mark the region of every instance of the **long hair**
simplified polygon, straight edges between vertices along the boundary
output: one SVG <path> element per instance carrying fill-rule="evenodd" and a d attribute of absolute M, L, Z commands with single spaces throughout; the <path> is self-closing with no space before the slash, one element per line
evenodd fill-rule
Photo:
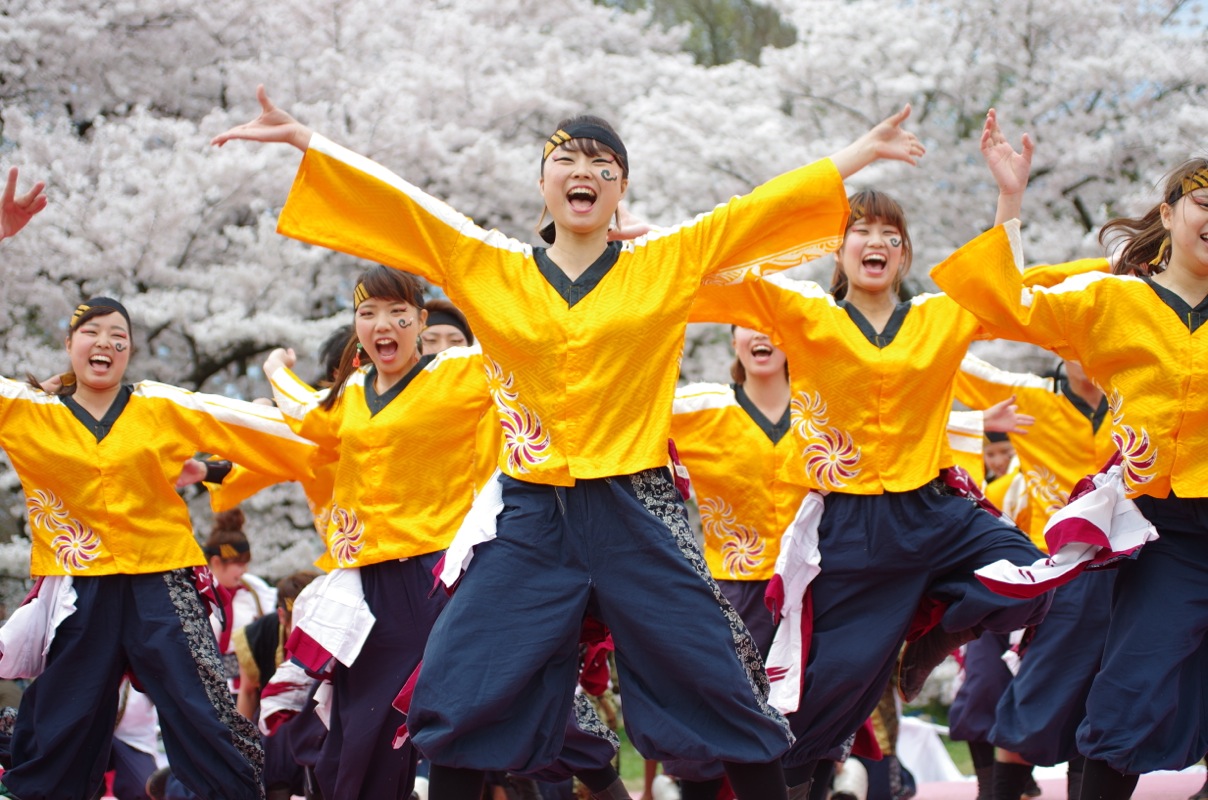
<path fill-rule="evenodd" d="M 1161 218 L 1161 208 L 1163 204 L 1174 205 L 1184 195 L 1184 180 L 1201 171 L 1208 170 L 1208 159 L 1196 158 L 1184 162 L 1167 174 L 1161 201 L 1155 204 L 1144 214 L 1138 217 L 1120 217 L 1107 222 L 1100 231 L 1099 241 L 1109 253 L 1121 247 L 1120 255 L 1113 268 L 1114 273 L 1144 276 L 1163 272 L 1169 264 L 1170 254 L 1168 235 Z"/>
<path fill-rule="evenodd" d="M 899 203 L 887 194 L 874 190 L 864 190 L 850 195 L 848 200 L 851 211 L 845 232 L 844 245 L 847 233 L 859 221 L 878 222 L 898 228 L 902 237 L 902 260 L 894 281 L 893 289 L 896 294 L 900 289 L 903 280 L 909 271 L 912 262 L 913 250 L 904 211 Z M 836 300 L 841 300 L 845 297 L 848 287 L 848 279 L 837 259 L 832 279 L 831 291 Z"/>
<path fill-rule="evenodd" d="M 360 278 L 357 285 L 363 288 L 365 297 L 405 302 L 418 310 L 424 308 L 422 283 L 415 275 L 379 265 L 368 269 Z M 341 400 L 345 383 L 357 368 L 353 364 L 356 354 L 358 341 L 354 326 L 341 355 L 338 366 L 332 378 L 331 389 L 320 404 L 326 410 L 332 410 Z M 352 310 L 355 318 L 356 308 Z"/>

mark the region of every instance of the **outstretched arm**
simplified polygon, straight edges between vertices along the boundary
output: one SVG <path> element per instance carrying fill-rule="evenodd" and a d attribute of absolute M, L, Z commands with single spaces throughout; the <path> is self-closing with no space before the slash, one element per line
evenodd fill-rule
<path fill-rule="evenodd" d="M 1000 225 L 1008 220 L 1020 217 L 1023 197 L 1029 178 L 1034 145 L 1028 133 L 1023 133 L 1020 152 L 1016 151 L 1001 131 L 995 109 L 991 108 L 987 114 L 980 142 L 980 148 L 984 159 L 999 188 L 995 225 Z"/>
<path fill-rule="evenodd" d="M 0 240 L 16 235 L 29 221 L 32 217 L 47 206 L 47 198 L 44 192 L 45 182 L 38 182 L 26 193 L 18 197 L 16 193 L 18 174 L 18 167 L 12 167 L 9 172 L 6 184 L 0 205 Z"/>
<path fill-rule="evenodd" d="M 301 124 L 288 113 L 274 105 L 269 99 L 262 83 L 257 88 L 257 95 L 262 111 L 256 119 L 230 129 L 214 137 L 211 141 L 211 145 L 222 146 L 228 141 L 237 139 L 262 142 L 283 142 L 291 145 L 304 152 L 308 149 L 313 132 L 309 128 Z"/>
<path fill-rule="evenodd" d="M 910 116 L 911 109 L 908 103 L 901 110 L 879 123 L 855 141 L 830 157 L 841 175 L 845 179 L 877 160 L 883 159 L 903 161 L 915 166 L 919 158 L 925 153 L 925 149 L 915 134 L 901 128 L 902 123 Z"/>

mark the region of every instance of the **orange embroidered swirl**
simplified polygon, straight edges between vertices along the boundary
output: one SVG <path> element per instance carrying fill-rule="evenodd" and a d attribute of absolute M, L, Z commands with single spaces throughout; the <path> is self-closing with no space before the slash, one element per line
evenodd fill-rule
<path fill-rule="evenodd" d="M 523 474 L 548 459 L 551 447 L 549 434 L 544 429 L 538 416 L 518 401 L 518 395 L 513 386 L 513 377 L 510 373 L 505 376 L 502 367 L 491 359 L 484 357 L 484 365 L 487 375 L 488 389 L 496 406 L 504 436 L 503 445 L 508 471 Z"/>
<path fill-rule="evenodd" d="M 329 515 L 329 527 L 330 537 L 329 552 L 341 567 L 355 566 L 356 558 L 364 547 L 364 528 L 355 511 L 333 505 Z"/>
<path fill-rule="evenodd" d="M 1159 450 L 1151 441 L 1147 430 L 1142 428 L 1139 433 L 1131 426 L 1123 424 L 1123 398 L 1118 389 L 1113 389 L 1108 398 L 1108 406 L 1113 418 L 1113 426 L 1112 439 L 1121 456 L 1123 474 L 1127 484 L 1131 486 L 1141 485 L 1152 480 L 1153 475 L 1147 474 L 1155 465 Z"/>
<path fill-rule="evenodd" d="M 53 534 L 50 543 L 56 561 L 61 568 L 68 572 L 77 572 L 87 570 L 90 563 L 97 558 L 101 550 L 101 541 L 94 531 L 86 524 L 71 517 L 61 499 L 48 490 L 37 490 L 26 499 L 30 524 Z"/>

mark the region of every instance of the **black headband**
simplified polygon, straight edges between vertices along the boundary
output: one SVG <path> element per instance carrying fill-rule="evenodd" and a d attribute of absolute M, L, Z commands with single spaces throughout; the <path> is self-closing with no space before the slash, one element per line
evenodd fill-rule
<path fill-rule="evenodd" d="M 203 551 L 207 557 L 218 557 L 225 561 L 231 561 L 239 559 L 242 555 L 250 555 L 250 543 L 245 542 L 225 543 L 219 545 L 203 547 Z"/>
<path fill-rule="evenodd" d="M 449 325 L 459 329 L 468 341 L 472 339 L 467 323 L 455 315 L 447 311 L 436 309 L 434 310 L 428 310 L 428 314 L 425 327 L 431 327 L 435 325 Z"/>
<path fill-rule="evenodd" d="M 628 176 L 628 165 L 627 152 L 619 137 L 612 131 L 597 124 L 586 122 L 572 124 L 566 128 L 557 130 L 545 143 L 541 160 L 542 164 L 557 147 L 573 139 L 590 139 L 596 141 L 612 150 L 619 160 L 622 168 L 623 175 Z"/>
<path fill-rule="evenodd" d="M 94 309 L 108 309 L 112 312 L 120 313 L 126 321 L 128 327 L 133 327 L 129 314 L 123 305 L 115 299 L 101 296 L 90 299 L 81 304 L 74 310 L 69 323 L 69 330 L 75 330 L 80 319 L 88 312 Z"/>

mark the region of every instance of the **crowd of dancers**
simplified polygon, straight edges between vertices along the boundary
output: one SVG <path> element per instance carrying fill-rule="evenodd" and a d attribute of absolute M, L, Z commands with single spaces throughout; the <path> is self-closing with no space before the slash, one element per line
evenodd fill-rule
<path fill-rule="evenodd" d="M 989 112 L 980 148 L 999 191 L 995 225 L 931 271 L 944 293 L 899 297 L 913 254 L 905 211 L 877 190 L 847 195 L 842 181 L 879 158 L 915 163 L 925 152 L 900 111 L 830 157 L 786 173 L 679 226 L 655 229 L 620 215 L 630 167 L 620 135 L 593 115 L 562 120 L 539 152 L 542 248 L 486 230 L 402 178 L 310 130 L 258 92 L 261 115 L 214 138 L 292 144 L 304 156 L 278 222 L 281 234 L 376 262 L 355 284 L 352 321 L 318 387 L 296 376 L 292 349 L 273 350 L 265 365 L 276 405 L 246 403 L 125 377 L 136 336 L 130 315 L 115 297 L 83 301 L 68 324 L 69 371 L 44 383 L 0 380 L 0 438 L 27 495 L 36 598 L 4 628 L 3 674 L 35 678 L 21 700 L 0 797 L 92 798 L 107 767 L 124 674 L 154 702 L 173 779 L 198 798 L 260 798 L 266 789 L 263 737 L 235 705 L 254 717 L 260 666 L 229 660 L 231 622 L 211 628 L 205 597 L 236 616 L 216 573 L 242 557 L 238 541 L 198 546 L 178 487 L 196 450 L 230 462 L 209 477 L 222 504 L 283 480 L 303 483 L 326 546 L 315 576 L 291 590 L 289 629 L 251 634 L 265 663 L 293 665 L 311 692 L 292 712 L 320 707 L 326 728 L 309 764 L 315 797 L 409 798 L 422 753 L 433 800 L 479 800 L 488 773 L 579 780 L 595 798 L 629 797 L 611 763 L 618 742 L 575 687 L 599 685 L 602 654 L 614 649 L 626 733 L 639 752 L 681 777 L 684 800 L 732 794 L 741 800 L 820 797 L 890 684 L 910 700 L 939 661 L 963 644 L 992 664 L 1012 631 L 1029 630 L 1017 673 L 998 691 L 969 682 L 968 723 L 984 799 L 1018 800 L 1031 765 L 1079 758 L 1078 798 L 1128 798 L 1140 772 L 1191 765 L 1208 751 L 1203 635 L 1208 623 L 1208 459 L 1208 348 L 1198 330 L 1208 308 L 1208 161 L 1180 165 L 1147 215 L 1109 222 L 1101 237 L 1114 257 L 1024 270 L 1019 221 L 1031 164 L 1031 140 L 1015 150 Z M 1046 520 L 1111 457 L 1120 489 L 1158 534 L 1112 571 L 1066 572 L 1067 584 L 995 591 L 975 572 L 994 564 L 1043 564 Z M 1003 407 L 1020 456 L 1010 518 L 986 501 L 950 443 L 953 396 L 976 408 Z M 676 386 L 688 321 L 730 323 L 736 360 L 732 384 Z M 1025 340 L 1055 352 L 1064 368 L 1048 378 L 1007 374 L 965 355 L 972 340 Z M 16 235 L 47 203 L 42 184 L 18 196 L 12 169 L 0 208 L 2 237 Z M 780 271 L 834 251 L 832 286 L 784 278 Z M 702 551 L 685 512 L 690 484 L 701 516 Z M 452 306 L 425 304 L 421 278 L 442 288 Z"/>

